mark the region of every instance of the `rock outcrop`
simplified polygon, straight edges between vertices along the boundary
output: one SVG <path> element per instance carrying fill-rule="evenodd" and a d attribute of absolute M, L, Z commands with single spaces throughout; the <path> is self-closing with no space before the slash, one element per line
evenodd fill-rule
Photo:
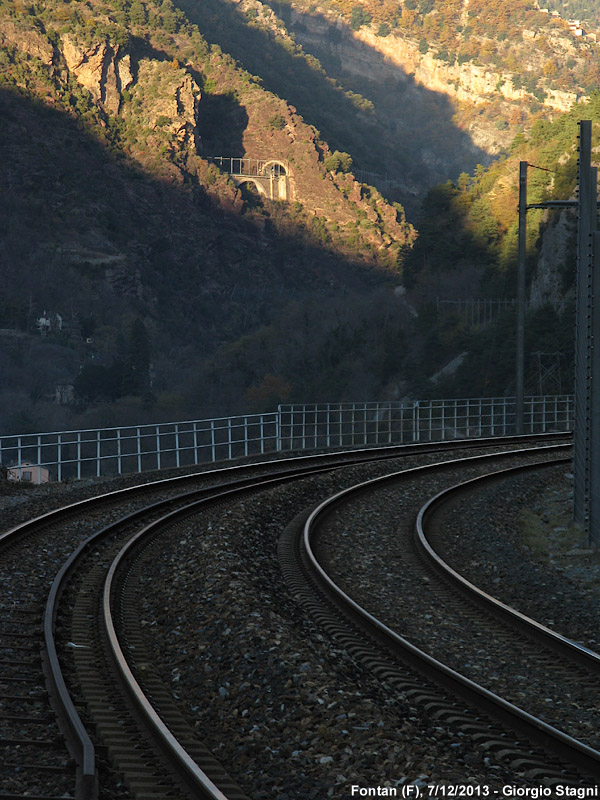
<path fill-rule="evenodd" d="M 297 40 L 306 49 L 324 57 L 335 55 L 344 71 L 378 83 L 389 81 L 414 81 L 428 90 L 446 95 L 454 100 L 479 109 L 493 101 L 501 101 L 507 114 L 512 108 L 527 107 L 533 98 L 511 72 L 494 69 L 493 65 L 481 65 L 471 61 L 449 63 L 438 56 L 435 50 L 422 51 L 418 40 L 402 34 L 377 35 L 376 25 L 362 27 L 355 32 L 338 16 L 321 8 L 314 14 L 296 9 L 292 11 L 290 23 Z M 513 134 L 491 124 L 484 118 L 478 119 L 470 114 L 467 126 L 475 144 L 492 155 L 510 143 Z M 537 86 L 543 93 L 541 103 L 550 110 L 566 111 L 575 103 L 586 99 L 575 92 L 552 88 L 547 80 L 541 79 Z M 520 59 L 534 72 L 542 76 L 545 56 L 537 51 L 534 31 L 523 31 L 523 43 L 514 43 Z M 569 39 L 554 32 L 550 37 L 553 50 L 560 58 L 578 57 Z"/>
<path fill-rule="evenodd" d="M 155 131 L 164 130 L 181 145 L 195 142 L 198 110 L 201 94 L 200 88 L 192 76 L 176 62 L 168 62 L 144 59 L 139 62 L 138 67 L 137 79 L 132 89 L 133 100 L 138 106 L 138 112 L 147 127 Z"/>
<path fill-rule="evenodd" d="M 62 51 L 68 70 L 74 74 L 78 82 L 91 93 L 95 101 L 111 113 L 116 115 L 119 111 L 123 91 L 133 83 L 130 55 L 122 52 L 120 45 L 112 45 L 106 40 L 86 47 L 78 43 L 68 35 L 62 37 Z"/>
<path fill-rule="evenodd" d="M 39 59 L 44 65 L 49 66 L 53 65 L 54 49 L 52 45 L 40 30 L 35 27 L 27 26 L 25 19 L 18 24 L 9 19 L 3 19 L 0 28 L 0 44 L 12 46 L 29 56 Z"/>
<path fill-rule="evenodd" d="M 201 94 L 199 87 L 191 75 L 176 62 L 172 62 L 144 59 L 138 63 L 134 77 L 130 55 L 120 46 L 105 40 L 85 46 L 65 34 L 62 38 L 62 51 L 68 70 L 75 75 L 78 82 L 90 92 L 95 101 L 111 114 L 118 114 L 122 109 L 123 91 L 128 88 L 137 102 L 137 113 L 150 130 L 163 129 L 181 144 L 194 140 L 197 122 L 198 104 Z"/>
<path fill-rule="evenodd" d="M 559 312 L 563 310 L 565 303 L 569 296 L 565 296 L 563 288 L 563 277 L 560 273 L 560 269 L 569 258 L 568 248 L 570 244 L 574 247 L 574 235 L 576 224 L 571 213 L 564 211 L 546 227 L 542 240 L 542 244 L 535 273 L 532 280 L 529 300 L 531 309 L 535 309 L 549 305 Z"/>

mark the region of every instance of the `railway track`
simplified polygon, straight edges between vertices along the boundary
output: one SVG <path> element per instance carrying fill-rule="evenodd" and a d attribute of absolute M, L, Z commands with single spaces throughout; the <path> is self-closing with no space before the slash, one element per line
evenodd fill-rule
<path fill-rule="evenodd" d="M 484 481 L 498 480 L 498 475 L 474 479 L 468 484 L 444 490 L 423 505 L 418 515 L 413 547 L 411 525 L 392 523 L 388 515 L 383 526 L 393 526 L 393 535 L 372 524 L 372 511 L 383 503 L 400 507 L 417 474 L 422 485 L 424 474 L 437 468 L 428 467 L 359 485 L 325 501 L 290 528 L 282 553 L 288 579 L 303 603 L 343 646 L 351 651 L 394 690 L 417 699 L 434 718 L 476 739 L 483 749 L 497 752 L 521 774 L 550 786 L 594 786 L 600 777 L 600 754 L 597 750 L 597 711 L 583 713 L 581 709 L 598 708 L 597 684 L 600 656 L 507 607 L 460 577 L 436 552 L 435 547 L 443 541 L 444 527 L 436 515 L 452 498 Z M 356 589 L 375 540 L 388 559 L 398 558 L 398 564 L 387 575 L 383 563 L 374 573 L 387 578 L 379 583 L 379 591 Z M 530 701 L 527 691 L 535 681 L 544 683 L 544 703 Z M 354 550 L 349 563 L 350 547 L 342 539 L 351 531 Z M 404 584 L 404 591 L 393 591 L 392 584 Z M 417 595 L 426 595 L 424 602 L 414 602 Z M 494 691 L 481 685 L 491 680 Z M 456 697 L 462 698 L 463 706 L 457 708 Z M 314 597 L 317 586 L 322 599 Z M 428 686 L 420 678 L 427 675 Z M 533 468 L 521 465 L 519 471 Z M 547 720 L 551 716 L 558 728 Z"/>
<path fill-rule="evenodd" d="M 311 457 L 178 477 L 97 497 L 48 514 L 7 531 L 0 538 L 4 590 L 0 636 L 0 747 L 3 753 L 0 798 L 116 797 L 227 797 L 233 800 L 246 796 L 202 745 L 202 730 L 199 735 L 153 663 L 132 602 L 144 580 L 144 558 L 131 555 L 165 531 L 186 530 L 190 520 L 209 507 L 319 474 L 354 472 L 366 469 L 386 472 L 388 459 L 423 459 L 440 445 Z M 42 663 L 46 679 L 40 678 Z M 515 446 L 504 441 L 501 447 Z"/>

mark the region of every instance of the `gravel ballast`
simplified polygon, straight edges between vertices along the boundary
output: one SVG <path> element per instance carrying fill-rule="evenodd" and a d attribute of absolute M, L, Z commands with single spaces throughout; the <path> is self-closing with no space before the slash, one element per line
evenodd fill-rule
<path fill-rule="evenodd" d="M 151 549 L 146 576 L 147 591 L 140 610 L 148 648 L 191 723 L 252 798 L 347 798 L 355 784 L 362 787 L 467 783 L 501 787 L 508 784 L 535 785 L 526 775 L 516 775 L 490 753 L 481 752 L 458 732 L 447 729 L 401 696 L 390 696 L 388 690 L 319 631 L 291 598 L 282 580 L 277 557 L 277 540 L 285 525 L 301 510 L 318 502 L 341 487 L 394 470 L 393 464 L 380 464 L 347 469 L 343 478 L 337 473 L 306 479 L 292 487 L 274 489 L 236 504 L 206 512 L 190 526 L 180 526 Z M 446 557 L 471 570 L 467 578 L 488 581 L 488 590 L 495 595 L 499 576 L 508 593 L 512 569 L 523 564 L 522 552 L 540 572 L 528 570 L 528 595 L 532 604 L 540 603 L 540 584 L 547 599 L 544 621 L 565 633 L 564 624 L 577 616 L 577 590 L 560 564 L 541 565 L 540 556 L 519 542 L 517 508 L 522 504 L 544 524 L 539 491 L 516 487 L 503 507 L 506 536 L 477 524 L 478 537 L 459 534 L 449 543 Z M 87 485 L 19 488 L 2 501 L 8 526 L 50 508 L 108 488 L 102 481 Z M 592 603 L 573 636 L 591 644 L 597 629 Z M 496 500 L 488 498 L 474 515 L 479 524 Z M 568 593 L 571 611 L 559 617 L 552 597 L 562 604 Z M 381 585 L 381 571 L 374 568 L 370 580 L 374 591 Z M 524 578 L 516 572 L 513 591 L 518 594 Z M 512 551 L 501 551 L 513 532 Z M 140 476 L 119 479 L 131 486 Z M 395 469 L 405 468 L 409 461 L 396 461 Z M 414 498 L 405 498 L 407 514 Z M 370 572 L 365 560 L 360 573 Z M 493 549 L 493 540 L 505 542 Z M 581 575 L 590 573 L 582 563 Z M 439 454 L 426 460 L 441 461 Z M 568 567 L 576 566 L 570 555 Z"/>
<path fill-rule="evenodd" d="M 350 797 L 352 785 L 369 786 L 467 782 L 501 787 L 516 780 L 521 785 L 535 785 L 525 774 L 516 775 L 490 753 L 480 752 L 467 738 L 440 725 L 401 696 L 387 694 L 387 690 L 320 633 L 293 602 L 282 582 L 276 557 L 276 541 L 283 528 L 295 514 L 339 489 L 339 480 L 331 475 L 303 481 L 301 486 L 270 491 L 257 500 L 247 499 L 226 511 L 203 513 L 201 521 L 168 537 L 169 543 L 155 546 L 149 559 L 143 616 L 148 645 L 190 720 L 251 797 Z M 371 573 L 364 562 L 360 575 L 370 575 L 373 592 L 381 587 L 381 572 L 377 567 Z"/>

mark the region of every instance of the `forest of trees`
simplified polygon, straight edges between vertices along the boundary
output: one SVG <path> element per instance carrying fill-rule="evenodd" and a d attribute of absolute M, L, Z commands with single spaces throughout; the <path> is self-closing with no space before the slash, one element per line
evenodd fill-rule
<path fill-rule="evenodd" d="M 600 24 L 600 13 L 589 0 L 572 0 L 566 8 L 560 0 L 539 5 L 550 10 L 560 10 L 559 19 L 541 12 L 528 0 L 471 0 L 467 8 L 460 0 L 406 0 L 400 4 L 386 0 L 334 0 L 322 0 L 320 6 L 341 14 L 352 28 L 368 25 L 382 37 L 392 33 L 408 36 L 419 42 L 419 50 L 451 64 L 469 61 L 514 74 L 520 79 L 518 83 L 541 102 L 550 77 L 553 87 L 566 91 L 591 93 L 600 83 L 600 50 L 594 41 L 574 37 L 569 33 L 567 19 L 573 16 L 587 20 L 595 30 Z M 554 39 L 556 35 L 565 37 L 574 53 L 565 58 L 562 48 L 556 49 Z M 536 45 L 534 52 L 523 45 L 523 30 L 535 31 Z M 308 0 L 295 0 L 296 5 L 310 12 L 316 6 Z"/>
<path fill-rule="evenodd" d="M 557 11 L 563 18 L 578 19 L 582 22 L 588 22 L 594 25 L 600 25 L 600 9 L 594 0 L 544 0 L 538 4 L 550 11 Z"/>
<path fill-rule="evenodd" d="M 576 187 L 578 121 L 582 118 L 593 120 L 594 147 L 600 141 L 600 92 L 596 92 L 584 107 L 575 107 L 567 114 L 557 116 L 553 122 L 538 120 L 528 135 L 517 134 L 508 155 L 488 168 L 479 167 L 472 176 L 462 174 L 456 182 L 449 182 L 431 189 L 423 202 L 422 217 L 418 222 L 419 239 L 405 259 L 405 282 L 428 310 L 419 322 L 427 351 L 427 364 L 442 367 L 452 352 L 462 351 L 467 355 L 456 374 L 432 387 L 421 370 L 421 386 L 441 396 L 470 396 L 504 394 L 514 390 L 515 310 L 508 309 L 486 330 L 472 329 L 466 323 L 464 315 L 448 313 L 439 316 L 430 303 L 435 295 L 453 299 L 472 296 L 512 299 L 516 296 L 518 172 L 520 161 L 528 161 L 528 203 L 572 198 Z M 533 369 L 533 352 L 560 353 L 560 370 L 564 392 L 570 392 L 573 384 L 575 245 L 576 219 L 566 223 L 570 234 L 553 255 L 553 282 L 560 303 L 538 306 L 527 316 L 527 367 Z M 530 210 L 528 214 L 527 264 L 529 285 L 535 276 L 544 234 L 559 223 L 559 213 Z"/>

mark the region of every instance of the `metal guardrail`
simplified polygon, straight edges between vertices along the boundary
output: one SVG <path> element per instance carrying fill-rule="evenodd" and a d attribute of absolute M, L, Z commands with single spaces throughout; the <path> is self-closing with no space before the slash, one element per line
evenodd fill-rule
<path fill-rule="evenodd" d="M 391 445 L 508 435 L 515 433 L 515 398 L 477 398 L 466 399 L 284 405 L 271 413 L 102 429 L 0 436 L 0 464 L 7 468 L 11 479 L 40 483 L 49 480 L 59 481 L 182 467 L 280 451 Z M 524 433 L 546 433 L 572 430 L 574 407 L 572 395 L 526 397 L 525 406 Z"/>
<path fill-rule="evenodd" d="M 0 463 L 8 468 L 9 478 L 40 483 L 50 480 L 59 481 L 181 467 L 265 453 L 276 449 L 278 438 L 278 413 L 274 413 L 113 428 L 31 434 L 0 437 Z"/>
<path fill-rule="evenodd" d="M 515 434 L 515 398 L 489 398 L 390 402 L 384 403 L 346 403 L 279 406 L 279 450 L 414 443 L 508 435 Z M 571 430 L 573 425 L 573 397 L 565 396 L 526 397 L 525 410 L 524 433 L 545 433 Z"/>

